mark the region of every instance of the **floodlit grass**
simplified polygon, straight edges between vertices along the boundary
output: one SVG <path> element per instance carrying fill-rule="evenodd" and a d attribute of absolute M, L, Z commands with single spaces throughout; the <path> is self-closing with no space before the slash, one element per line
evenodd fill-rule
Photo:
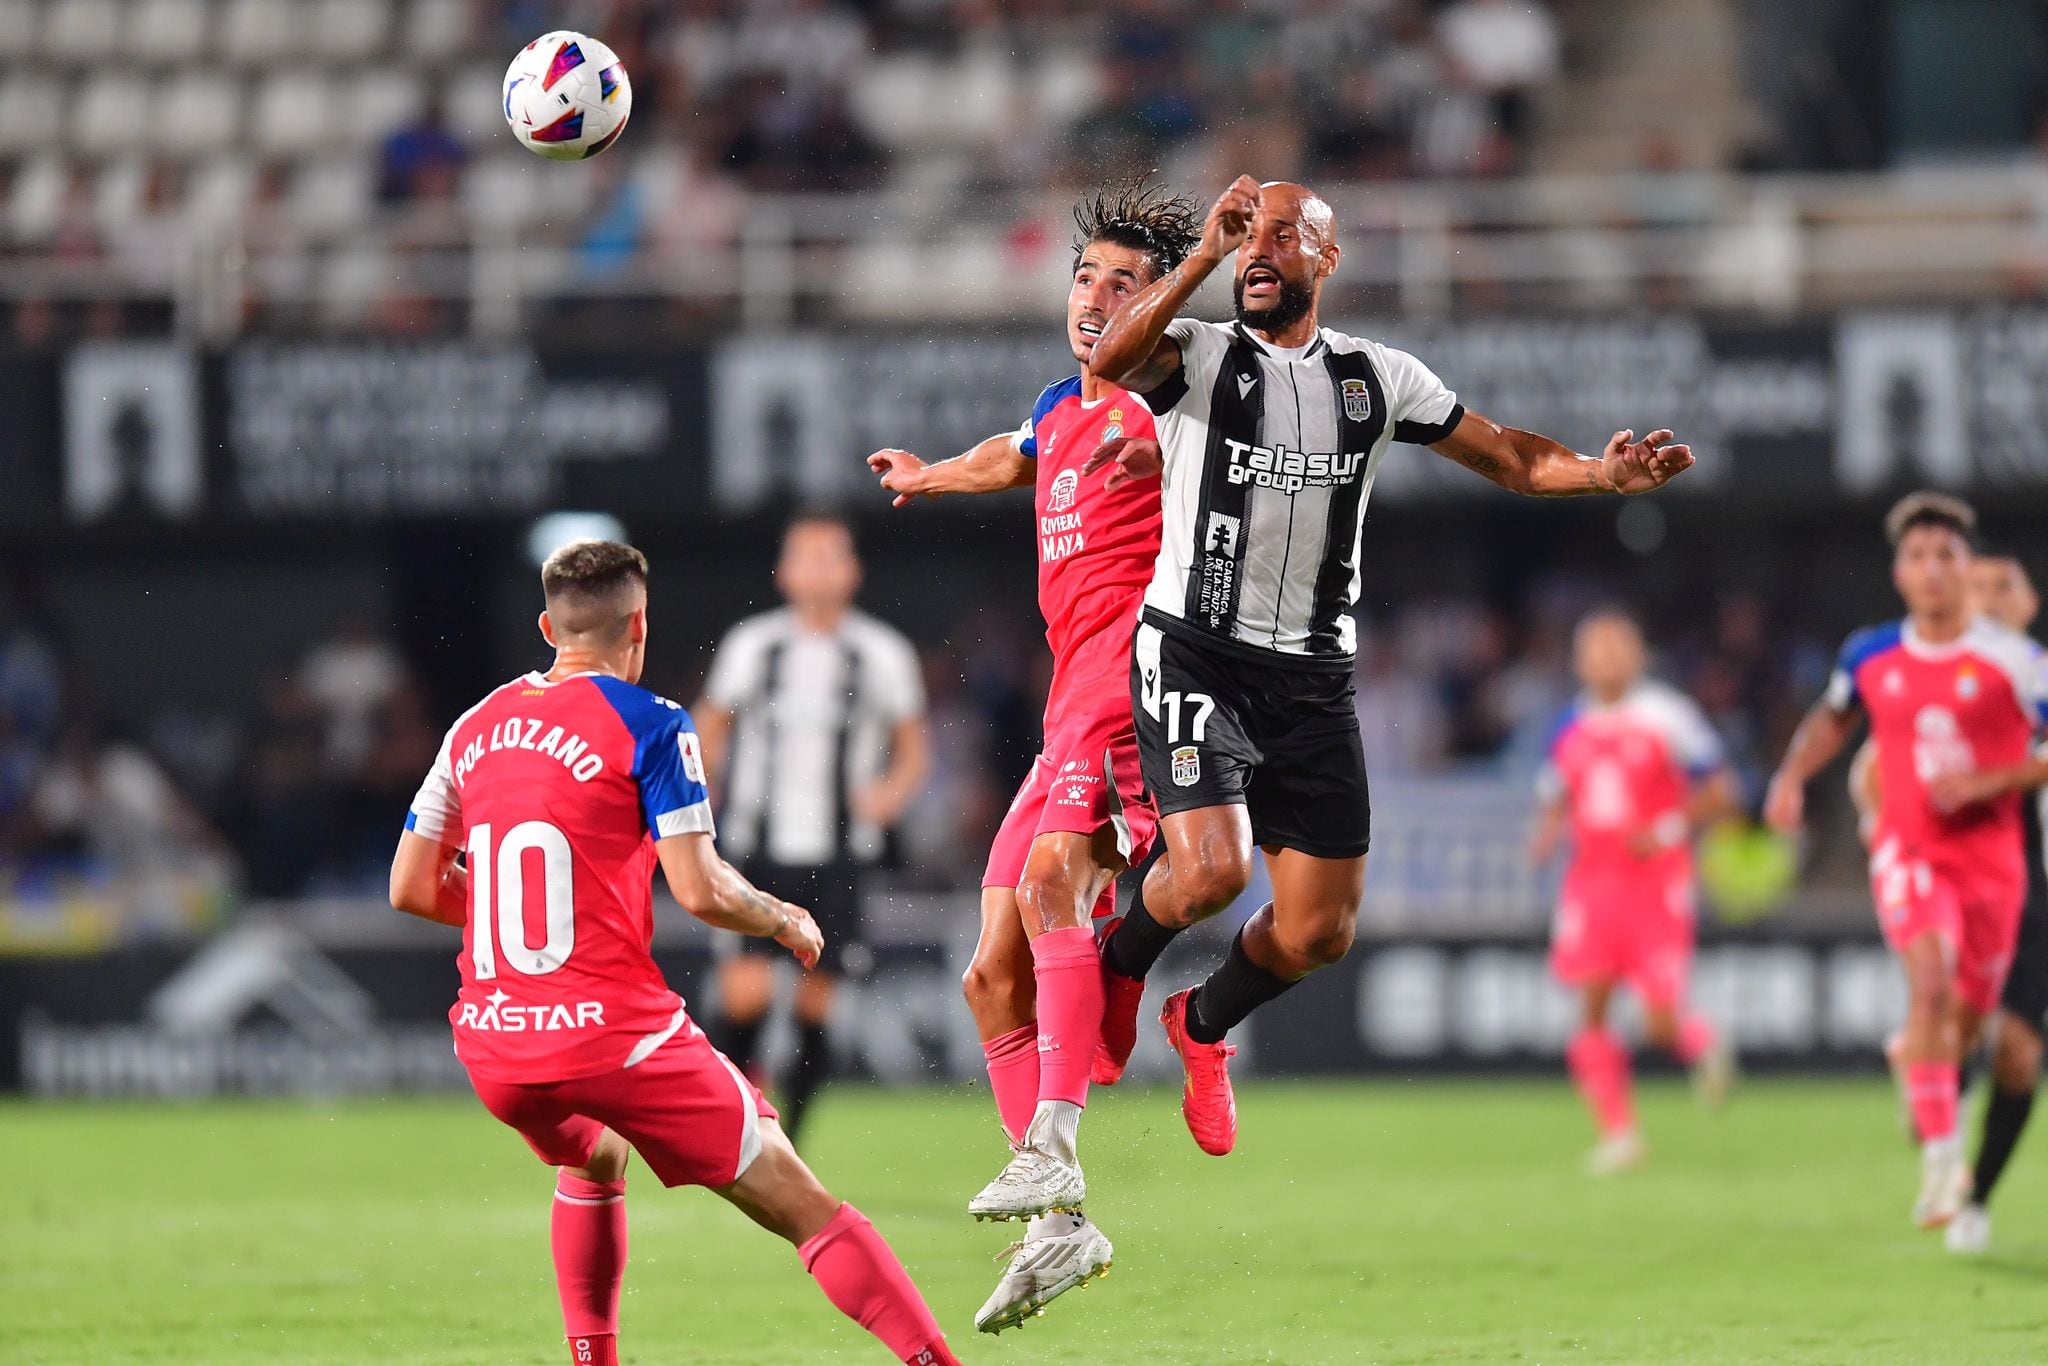
<path fill-rule="evenodd" d="M 904 1257 L 967 1360 L 1020 1363 L 1285 1362 L 1972 1363 L 2048 1361 L 2048 1139 L 2035 1135 L 1999 1195 L 1996 1252 L 1978 1261 L 1953 1258 L 1906 1219 L 1918 1169 L 1877 1083 L 1779 1082 L 1751 1086 L 1725 1114 L 1701 1115 L 1676 1087 L 1650 1087 L 1642 1106 L 1654 1156 L 1647 1170 L 1599 1184 L 1578 1175 L 1586 1124 L 1562 1082 L 1247 1086 L 1237 1153 L 1208 1159 L 1185 1136 L 1171 1092 L 1099 1093 L 1082 1130 L 1095 1218 L 1118 1244 L 1114 1274 L 998 1340 L 975 1334 L 971 1315 L 993 1283 L 1005 1230 L 968 1221 L 963 1202 L 1006 1158 L 986 1099 L 972 1092 L 831 1091 L 815 1110 L 809 1154 L 827 1184 L 865 1209 Z M 547 1242 L 550 1181 L 517 1138 L 469 1102 L 0 1107 L 0 1363 L 562 1363 Z M 637 1165 L 629 1178 L 631 1241 L 621 1345 L 632 1363 L 886 1362 L 883 1350 L 828 1307 L 788 1250 L 703 1191 L 664 1191 Z"/>

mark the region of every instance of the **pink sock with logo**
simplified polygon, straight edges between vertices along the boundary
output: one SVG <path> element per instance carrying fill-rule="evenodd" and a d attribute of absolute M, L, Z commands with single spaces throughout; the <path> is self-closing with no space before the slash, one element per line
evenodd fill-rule
<path fill-rule="evenodd" d="M 1040 1086 L 1040 1062 L 1038 1050 L 1038 1026 L 1034 1021 L 983 1043 L 990 1084 L 1002 1123 L 1013 1144 L 1021 1144 L 1034 1114 Z"/>
<path fill-rule="evenodd" d="M 1100 1040 L 1105 993 L 1097 945 L 1091 928 L 1071 927 L 1043 932 L 1032 943 L 1037 994 L 1039 1074 L 1037 1102 L 1059 1101 L 1085 1107 L 1092 1062 Z"/>

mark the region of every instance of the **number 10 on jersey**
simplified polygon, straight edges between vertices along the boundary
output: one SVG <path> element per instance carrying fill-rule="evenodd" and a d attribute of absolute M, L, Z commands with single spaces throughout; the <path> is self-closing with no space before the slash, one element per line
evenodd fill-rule
<path fill-rule="evenodd" d="M 501 951 L 512 971 L 536 977 L 561 968 L 574 948 L 572 851 L 565 832 L 546 821 L 526 821 L 512 827 L 494 850 L 492 825 L 485 823 L 471 827 L 466 848 L 471 885 L 471 955 L 476 979 L 496 978 Z M 544 942 L 537 947 L 528 943 L 525 918 L 527 853 L 539 854 L 545 929 Z"/>

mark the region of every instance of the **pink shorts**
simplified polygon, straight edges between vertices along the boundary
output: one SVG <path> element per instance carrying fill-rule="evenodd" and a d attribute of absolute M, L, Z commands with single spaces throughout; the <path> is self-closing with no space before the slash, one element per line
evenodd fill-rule
<path fill-rule="evenodd" d="M 681 1030 L 638 1063 L 588 1077 L 541 1083 L 511 1083 L 470 1076 L 481 1103 L 499 1120 L 518 1131 L 543 1162 L 553 1166 L 582 1166 L 590 1159 L 603 1128 L 609 1127 L 626 1139 L 665 1186 L 694 1185 L 723 1188 L 739 1178 L 761 1149 L 757 1118 L 775 1119 L 778 1113 L 686 1017 Z"/>
<path fill-rule="evenodd" d="M 1566 985 L 1580 986 L 1597 981 L 1626 981 L 1648 1006 L 1676 1007 L 1686 996 L 1695 937 L 1693 884 L 1689 870 L 1634 879 L 1576 883 L 1568 877 L 1554 922 L 1551 961 L 1553 973 Z"/>
<path fill-rule="evenodd" d="M 1045 746 L 1013 801 L 993 844 L 981 885 L 1014 888 L 1021 880 L 1032 843 L 1040 834 L 1056 832 L 1090 834 L 1107 827 L 1114 831 L 1117 848 L 1127 867 L 1138 862 L 1149 849 L 1157 827 L 1157 813 L 1145 793 L 1126 679 L 1119 677 L 1098 708 L 1083 709 L 1062 718 L 1055 729 L 1048 729 Z"/>
<path fill-rule="evenodd" d="M 1896 838 L 1886 838 L 1873 851 L 1870 868 L 1873 896 L 1885 941 L 1896 953 L 1930 932 L 1939 936 L 1955 955 L 1955 984 L 1960 997 L 1982 1015 L 1996 1009 L 2011 965 L 2025 900 L 2026 884 L 1968 863 L 1934 860 L 1906 850 Z"/>

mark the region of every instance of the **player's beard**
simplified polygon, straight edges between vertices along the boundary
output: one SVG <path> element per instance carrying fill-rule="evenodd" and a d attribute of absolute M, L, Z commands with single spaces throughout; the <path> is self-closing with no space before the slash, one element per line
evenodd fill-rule
<path fill-rule="evenodd" d="M 1308 315 L 1315 304 L 1313 285 L 1280 277 L 1280 295 L 1272 306 L 1262 311 L 1248 310 L 1244 303 L 1244 279 L 1241 275 L 1232 281 L 1236 320 L 1247 328 L 1272 334 L 1284 331 Z"/>

